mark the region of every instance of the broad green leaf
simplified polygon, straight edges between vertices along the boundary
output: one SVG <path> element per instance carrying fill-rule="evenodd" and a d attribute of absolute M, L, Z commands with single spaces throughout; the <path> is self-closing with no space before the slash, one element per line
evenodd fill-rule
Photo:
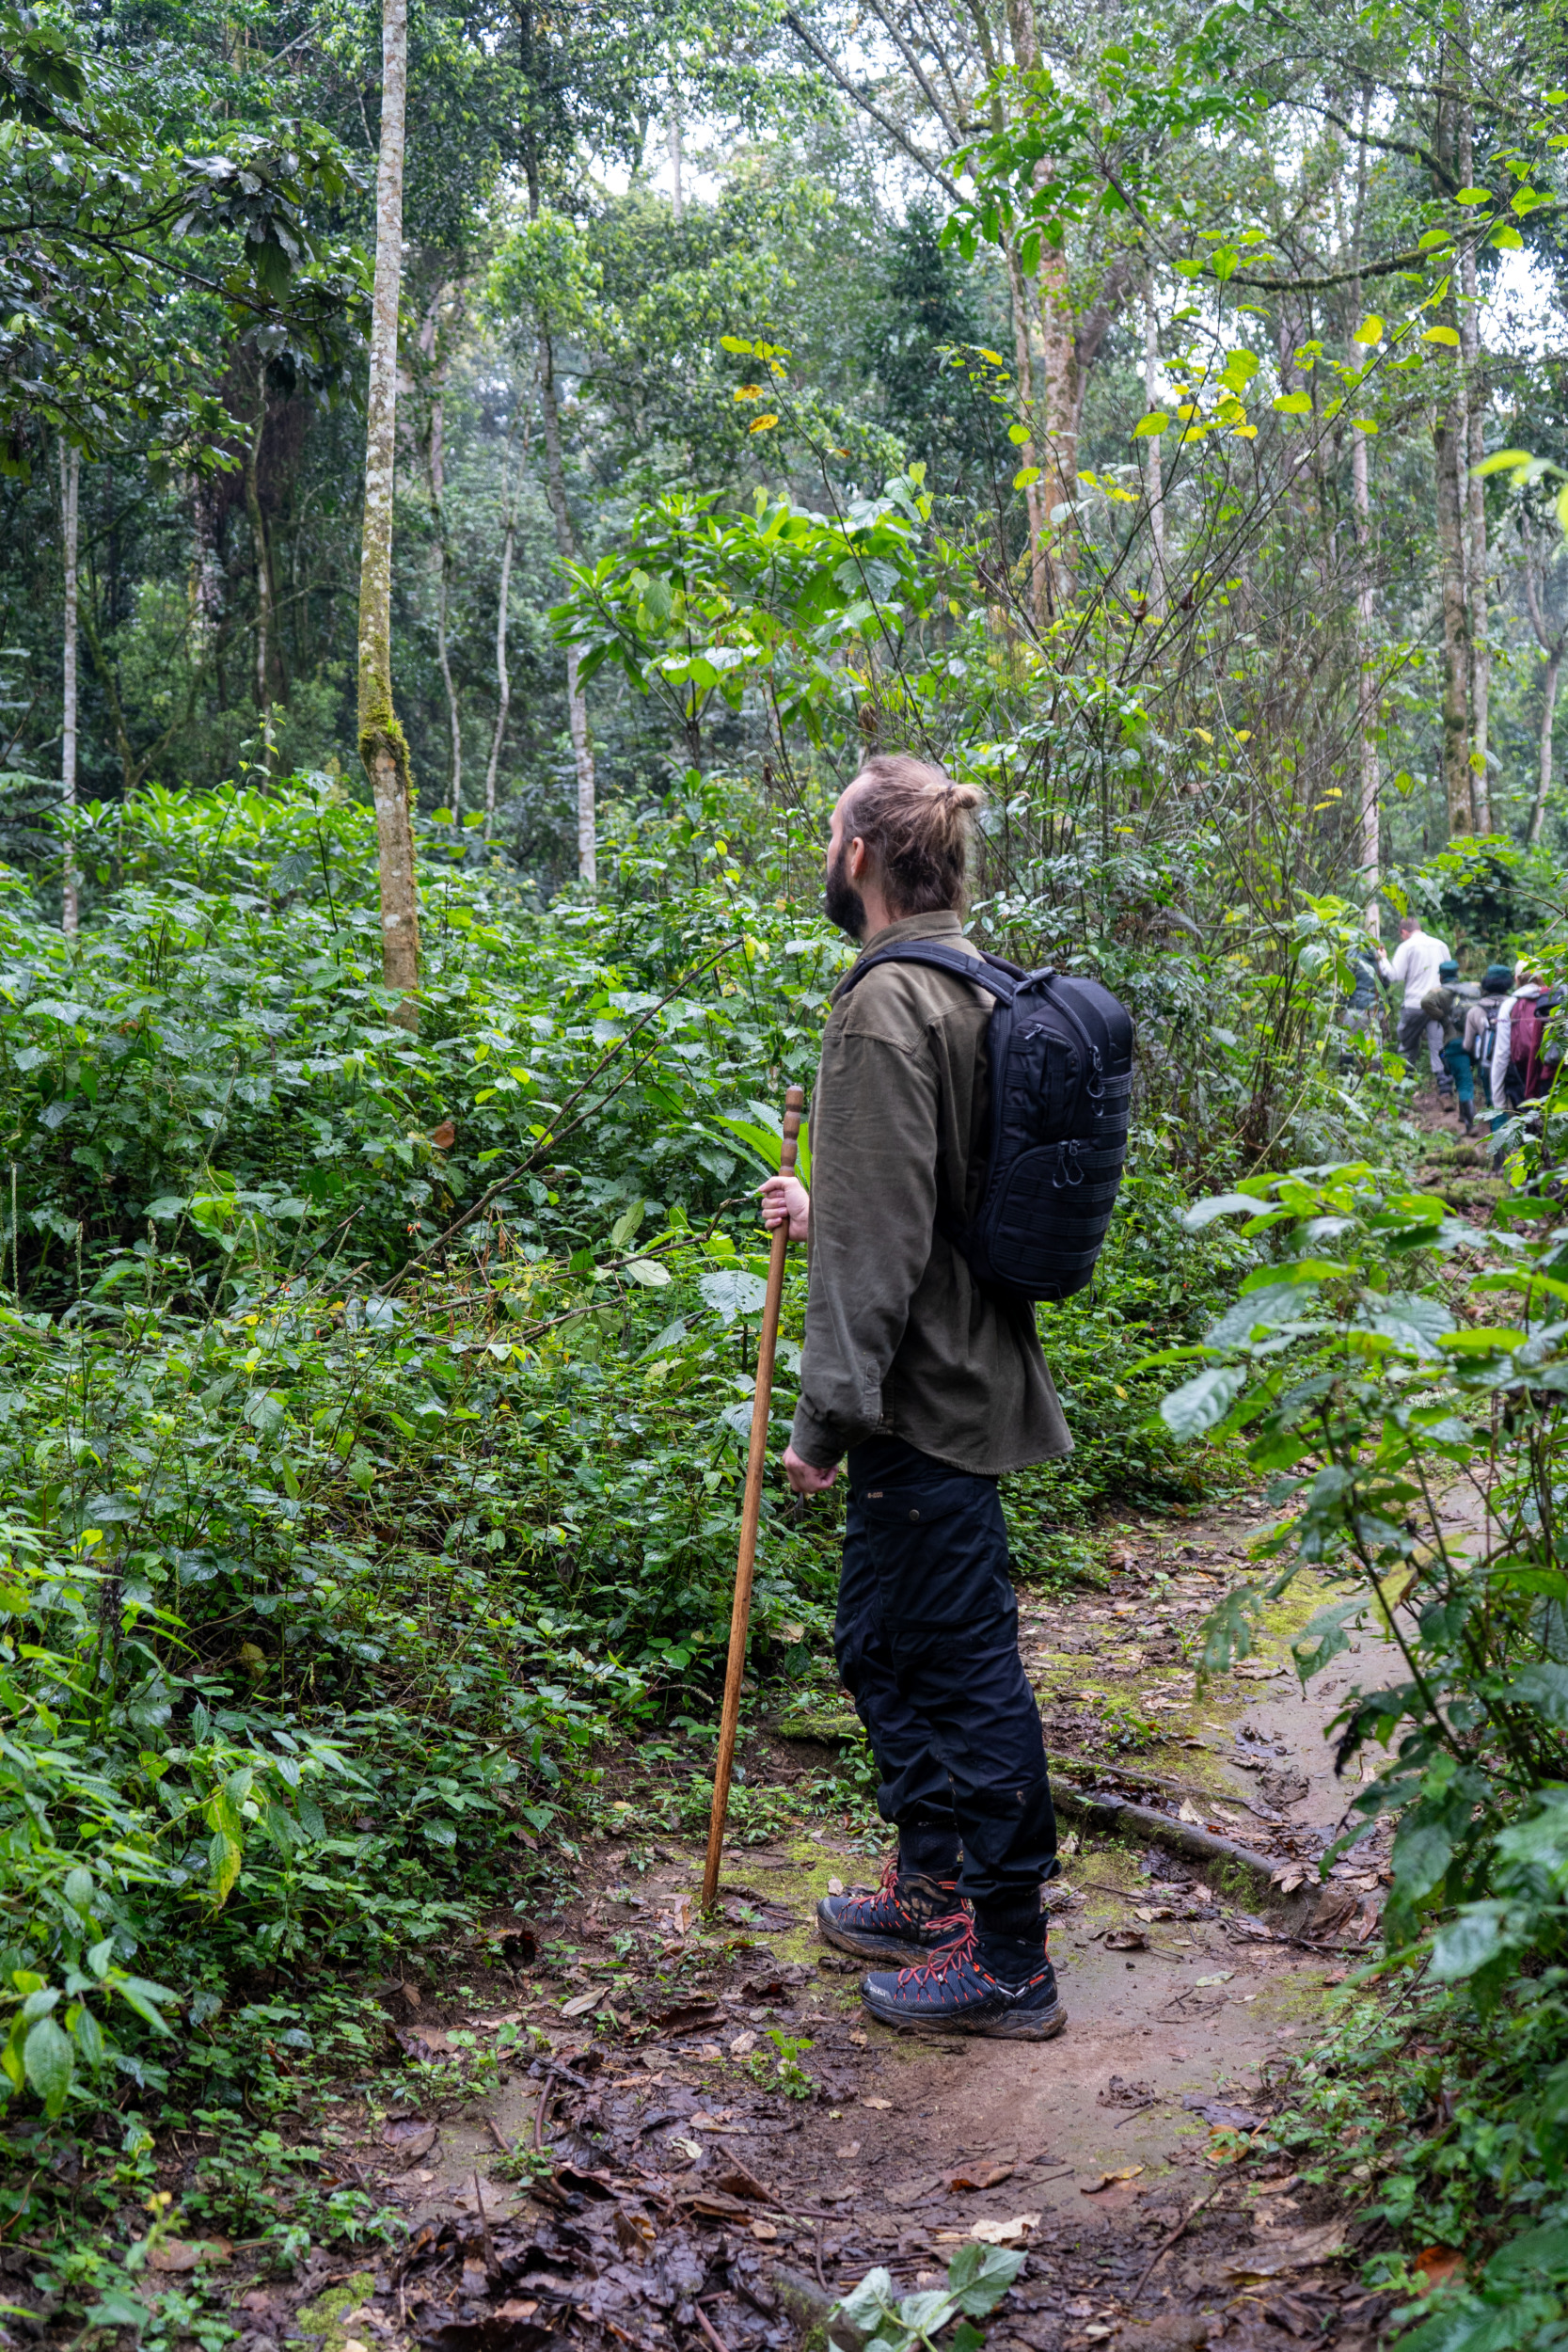
<path fill-rule="evenodd" d="M 1507 1694 L 1510 1700 L 1528 1707 L 1546 1721 L 1560 1727 L 1568 1727 L 1568 1665 L 1542 1661 L 1527 1666 L 1510 1684 Z"/>
<path fill-rule="evenodd" d="M 1519 471 L 1528 469 L 1534 462 L 1530 453 L 1511 449 L 1491 453 L 1470 470 L 1478 476 L 1488 476 L 1503 470 Z"/>
<path fill-rule="evenodd" d="M 673 1279 L 667 1268 L 657 1260 L 637 1259 L 628 1262 L 622 1270 L 628 1279 L 641 1285 L 652 1289 L 668 1286 Z"/>
<path fill-rule="evenodd" d="M 1457 331 L 1446 326 L 1437 326 L 1425 330 L 1421 340 L 1431 343 L 1447 347 L 1457 348 L 1460 341 Z"/>
<path fill-rule="evenodd" d="M 1211 1367 L 1163 1398 L 1159 1410 L 1175 1437 L 1185 1439 L 1202 1436 L 1219 1424 L 1246 1383 L 1248 1375 L 1243 1367 Z"/>
<path fill-rule="evenodd" d="M 1171 422 L 1170 417 L 1164 412 L 1152 411 L 1141 418 L 1133 427 L 1132 438 L 1153 437 L 1163 434 Z"/>
<path fill-rule="evenodd" d="M 71 2040 L 52 2016 L 42 2016 L 31 2025 L 24 2044 L 24 2065 L 27 2080 L 44 2102 L 46 2113 L 51 2118 L 58 2117 L 64 2107 L 74 2071 L 74 2053 Z"/>
<path fill-rule="evenodd" d="M 1306 392 L 1292 392 L 1276 396 L 1273 403 L 1274 409 L 1278 413 L 1291 416 L 1304 416 L 1311 414 L 1312 403 L 1310 398 Z"/>
<path fill-rule="evenodd" d="M 1439 1982 L 1459 1981 L 1470 1977 L 1498 1956 L 1503 1947 L 1500 1919 L 1502 1906 L 1495 1901 L 1466 1906 L 1454 1919 L 1441 1928 L 1434 1938 L 1429 1974 Z"/>
<path fill-rule="evenodd" d="M 1255 1216 L 1266 1210 L 1270 1205 L 1267 1200 L 1239 1193 L 1229 1193 L 1218 1196 L 1212 1196 L 1195 1202 L 1181 1212 L 1180 1221 L 1188 1232 L 1196 1232 L 1220 1216 L 1241 1213 Z"/>
<path fill-rule="evenodd" d="M 1547 2222 L 1512 2234 L 1492 2257 L 1485 2271 L 1489 2283 L 1513 2282 L 1533 2275 L 1555 2279 L 1568 2278 L 1568 2227 L 1560 2222 Z"/>
<path fill-rule="evenodd" d="M 238 1838 L 219 1830 L 209 1842 L 210 1891 L 214 1910 L 222 1908 L 239 1877 L 243 1859 L 243 1848 Z"/>

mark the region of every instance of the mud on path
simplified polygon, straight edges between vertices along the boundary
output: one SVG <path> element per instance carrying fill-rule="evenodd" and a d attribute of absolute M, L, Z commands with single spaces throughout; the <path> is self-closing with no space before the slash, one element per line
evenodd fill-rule
<path fill-rule="evenodd" d="M 1280 1613 L 1262 1653 L 1197 1700 L 1183 1639 L 1239 1565 L 1263 1520 L 1246 1508 L 1187 1520 L 1134 1519 L 1111 1535 L 1109 1591 L 1022 1602 L 1022 1648 L 1040 1698 L 1064 1811 L 1065 1876 L 1049 1890 L 1053 1952 L 1070 2022 L 1048 2045 L 903 2039 L 868 2021 L 857 1997 L 860 1966 L 816 1939 L 816 1898 L 877 1876 L 878 1860 L 831 1826 L 728 1849 L 718 1920 L 695 1916 L 703 1854 L 697 1840 L 620 1834 L 585 1849 L 573 1902 L 529 1937 L 500 1921 L 483 2001 L 405 1980 L 388 1999 L 413 2080 L 390 2115 L 347 2101 L 336 2112 L 337 2169 L 405 2213 L 407 2245 L 346 2274 L 319 2261 L 296 2295 L 261 2288 L 245 2298 L 248 2352 L 303 2337 L 329 2352 L 425 2344 L 436 2352 L 541 2352 L 553 2343 L 671 2352 L 784 2352 L 818 2328 L 829 2300 L 880 2264 L 902 2293 L 939 2283 L 956 2249 L 975 2233 L 1025 2249 L 1023 2272 L 987 2327 L 992 2352 L 1076 2352 L 1087 2346 L 1370 2344 L 1386 2305 L 1358 2288 L 1331 2210 L 1277 2164 L 1234 2160 L 1270 2105 L 1274 2082 L 1377 1923 L 1384 1852 L 1364 1845 L 1323 1886 L 1315 1867 L 1354 1791 L 1335 1781 L 1322 1726 L 1350 1682 L 1377 1675 L 1379 1641 L 1368 1632 L 1304 1703 L 1282 1649 L 1312 1602 Z M 1130 1838 L 1094 1827 L 1117 1796 L 1164 1816 L 1173 1838 L 1200 1824 L 1260 1857 L 1254 1868 L 1196 1867 L 1146 1830 Z M 741 1747 L 750 1781 L 798 1774 L 815 1751 L 758 1730 Z M 470 2096 L 442 2095 L 442 2062 L 464 2049 L 481 2067 Z"/>

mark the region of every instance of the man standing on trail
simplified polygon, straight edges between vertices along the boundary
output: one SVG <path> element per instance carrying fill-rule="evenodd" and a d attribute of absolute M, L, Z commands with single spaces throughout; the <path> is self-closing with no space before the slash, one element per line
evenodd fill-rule
<path fill-rule="evenodd" d="M 990 995 L 957 976 L 926 965 L 880 965 L 848 994 L 835 990 L 810 1113 L 814 1193 L 783 1177 L 762 1187 L 764 1220 L 812 1245 L 800 1393 L 784 1469 L 799 1495 L 826 1492 L 844 1460 L 849 1487 L 834 1651 L 879 1764 L 879 1807 L 899 1837 L 878 1893 L 827 1898 L 817 1908 L 822 1933 L 836 1947 L 895 1966 L 862 1980 L 870 2011 L 890 2026 L 1044 2041 L 1067 2022 L 1048 1957 L 1040 1887 L 1055 1867 L 1055 1829 L 1038 1708 L 1022 1663 L 999 1475 L 1069 1452 L 1071 1444 L 1028 1307 L 1009 1307 L 979 1290 L 950 1235 L 974 1214 L 984 1180 L 988 1133 Z M 833 809 L 827 867 L 826 912 L 868 952 L 904 939 L 935 939 L 960 949 L 969 821 L 980 795 L 909 756 L 871 756 Z"/>
<path fill-rule="evenodd" d="M 1433 1075 L 1441 1097 L 1452 1090 L 1452 1081 L 1443 1064 L 1444 1025 L 1424 1010 L 1422 1000 L 1429 991 L 1439 984 L 1439 966 L 1451 959 L 1449 945 L 1424 932 L 1416 914 L 1408 914 L 1400 919 L 1401 944 L 1391 960 L 1384 961 L 1384 978 L 1403 991 L 1397 1042 L 1415 1074 L 1418 1055 L 1424 1034 Z"/>

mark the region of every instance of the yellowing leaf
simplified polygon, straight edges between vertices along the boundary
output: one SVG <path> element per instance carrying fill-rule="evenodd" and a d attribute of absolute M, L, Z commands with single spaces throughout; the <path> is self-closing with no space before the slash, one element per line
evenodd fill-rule
<path fill-rule="evenodd" d="M 1565 484 L 1555 501 L 1555 513 L 1560 527 L 1568 534 L 1568 484 Z"/>
<path fill-rule="evenodd" d="M 761 396 L 762 387 L 755 384 L 748 384 L 735 388 L 734 398 L 737 403 L 754 400 Z"/>
<path fill-rule="evenodd" d="M 1456 330 L 1445 326 L 1439 326 L 1427 329 L 1421 338 L 1425 342 L 1448 347 L 1458 347 L 1460 339 Z"/>
<path fill-rule="evenodd" d="M 236 1839 L 219 1830 L 209 1843 L 210 1889 L 214 1910 L 222 1908 L 238 1879 L 243 1860 L 242 1848 Z"/>
<path fill-rule="evenodd" d="M 1383 341 L 1385 333 L 1385 322 L 1379 314 L 1372 313 L 1355 329 L 1353 338 L 1355 342 L 1364 346 L 1374 347 Z"/>
<path fill-rule="evenodd" d="M 1243 423 L 1233 428 L 1232 437 L 1248 438 L 1256 438 L 1258 434 L 1258 427 L 1250 423 Z"/>
<path fill-rule="evenodd" d="M 1207 745 L 1212 745 L 1214 739 L 1212 734 L 1208 730 L 1201 727 L 1194 727 L 1193 732 L 1202 741 Z"/>
<path fill-rule="evenodd" d="M 1493 199 L 1492 191 L 1484 187 L 1471 186 L 1457 190 L 1454 200 L 1460 205 L 1471 208 L 1491 203 Z"/>
<path fill-rule="evenodd" d="M 1040 468 L 1030 466 L 1022 469 L 1015 474 L 1012 486 L 1016 489 L 1025 489 L 1040 479 Z"/>
<path fill-rule="evenodd" d="M 1376 435 L 1380 428 L 1374 421 L 1362 417 L 1355 417 L 1351 421 L 1355 429 L 1365 434 Z"/>
<path fill-rule="evenodd" d="M 768 413 L 753 419 L 749 427 L 749 433 L 755 434 L 770 429 L 778 424 L 779 419 L 776 413 Z"/>
<path fill-rule="evenodd" d="M 1008 438 L 1016 446 L 1022 446 L 1030 439 L 1030 428 L 1026 425 L 1015 422 L 1008 427 Z"/>
<path fill-rule="evenodd" d="M 1277 413 L 1288 415 L 1310 415 L 1312 405 L 1309 396 L 1303 392 L 1298 391 L 1276 396 L 1272 405 Z"/>

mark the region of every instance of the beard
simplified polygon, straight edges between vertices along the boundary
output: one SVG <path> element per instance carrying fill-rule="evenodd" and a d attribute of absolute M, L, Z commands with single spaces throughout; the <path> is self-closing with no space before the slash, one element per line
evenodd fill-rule
<path fill-rule="evenodd" d="M 866 914 L 863 898 L 849 881 L 846 872 L 847 850 L 843 844 L 829 865 L 825 880 L 824 908 L 829 921 L 857 940 L 864 938 Z"/>

